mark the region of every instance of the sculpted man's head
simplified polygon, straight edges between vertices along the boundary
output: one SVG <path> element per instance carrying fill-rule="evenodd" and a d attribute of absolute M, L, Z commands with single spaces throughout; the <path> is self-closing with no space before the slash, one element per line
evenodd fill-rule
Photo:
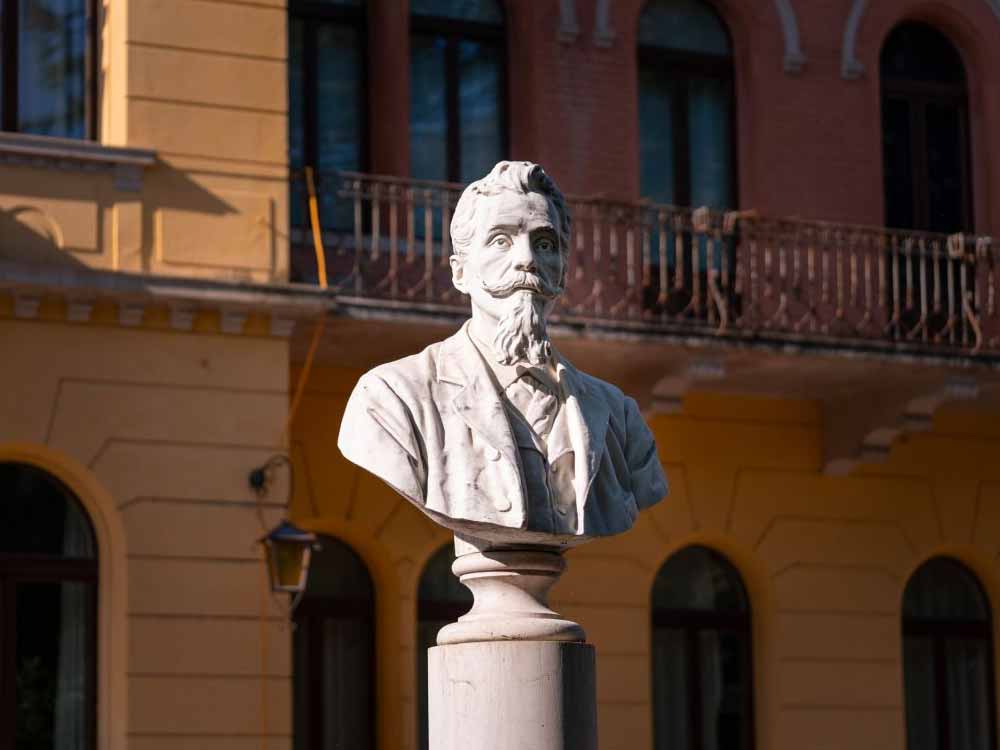
<path fill-rule="evenodd" d="M 546 319 L 565 284 L 569 246 L 570 218 L 563 195 L 541 167 L 533 163 L 504 161 L 497 164 L 486 177 L 469 185 L 460 198 L 451 225 L 453 282 L 456 289 L 471 296 L 475 331 L 491 343 L 498 362 L 507 365 L 524 362 L 540 366 L 549 360 L 551 349 L 545 326 Z"/>

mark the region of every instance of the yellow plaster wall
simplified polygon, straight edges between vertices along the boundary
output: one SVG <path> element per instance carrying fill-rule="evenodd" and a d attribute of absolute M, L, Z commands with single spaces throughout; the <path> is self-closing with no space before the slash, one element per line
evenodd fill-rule
<path fill-rule="evenodd" d="M 822 416 L 818 404 L 802 400 L 756 399 L 692 393 L 677 416 L 658 416 L 651 421 L 672 487 L 671 497 L 643 516 L 634 529 L 618 538 L 591 543 L 571 553 L 569 569 L 551 597 L 556 608 L 581 623 L 598 650 L 599 745 L 605 750 L 652 747 L 649 604 L 650 588 L 659 566 L 676 550 L 697 541 L 724 553 L 742 573 L 752 601 L 757 748 L 903 749 L 904 742 L 899 611 L 903 587 L 916 566 L 934 554 L 950 554 L 962 560 L 980 576 L 996 611 L 1000 604 L 1000 423 L 970 407 L 951 407 L 938 414 L 931 432 L 912 435 L 894 448 L 886 463 L 865 466 L 847 479 L 821 476 Z M 344 461 L 335 447 L 341 412 L 360 371 L 324 368 L 314 371 L 292 432 L 297 482 L 291 513 L 300 522 L 349 542 L 370 565 L 378 590 L 377 622 L 379 747 L 415 748 L 415 593 L 422 565 L 449 537 L 371 476 Z"/>
<path fill-rule="evenodd" d="M 91 172 L 40 164 L 0 169 L 0 257 L 159 274 L 267 281 L 286 280 L 288 271 L 287 62 L 284 3 L 231 0 L 118 0 L 104 3 L 102 16 L 101 143 L 154 150 L 157 162 L 145 171 L 139 191 L 118 185 L 109 171 Z"/>
<path fill-rule="evenodd" d="M 0 372 L 0 460 L 26 460 L 56 474 L 81 496 L 98 529 L 101 568 L 100 611 L 102 622 L 100 643 L 99 750 L 224 750 L 289 749 L 291 728 L 290 644 L 283 603 L 270 598 L 258 544 L 263 528 L 247 484 L 247 473 L 279 451 L 288 398 L 287 341 L 265 337 L 188 333 L 0 318 L 0 345 L 4 365 Z M 281 514 L 286 486 L 276 486 L 262 511 L 264 525 L 273 525 Z"/>

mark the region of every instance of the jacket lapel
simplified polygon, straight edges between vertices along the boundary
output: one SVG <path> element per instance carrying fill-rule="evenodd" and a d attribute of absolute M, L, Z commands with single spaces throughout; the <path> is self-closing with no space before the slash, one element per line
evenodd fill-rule
<path fill-rule="evenodd" d="M 574 444 L 574 451 L 583 451 L 585 461 L 578 461 L 576 467 L 577 478 L 578 518 L 583 519 L 583 508 L 594 480 L 598 472 L 605 449 L 605 442 L 610 416 L 610 409 L 605 400 L 591 388 L 587 384 L 578 371 L 567 361 L 559 357 L 563 370 L 563 380 L 567 398 L 568 417 L 570 421 L 571 440 Z"/>
<path fill-rule="evenodd" d="M 515 466 L 520 466 L 508 418 L 501 402 L 499 393 L 479 352 L 469 337 L 466 324 L 454 335 L 445 341 L 439 351 L 437 366 L 438 379 L 461 386 L 461 390 L 453 397 L 452 403 L 458 413 L 471 429 L 480 435 L 487 443 Z"/>

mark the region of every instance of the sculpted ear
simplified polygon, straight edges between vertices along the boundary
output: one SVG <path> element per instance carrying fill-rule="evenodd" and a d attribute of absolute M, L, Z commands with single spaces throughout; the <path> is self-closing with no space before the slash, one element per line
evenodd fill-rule
<path fill-rule="evenodd" d="M 452 254 L 449 259 L 452 272 L 452 283 L 459 292 L 467 294 L 467 286 L 464 277 L 464 260 L 456 254 Z"/>

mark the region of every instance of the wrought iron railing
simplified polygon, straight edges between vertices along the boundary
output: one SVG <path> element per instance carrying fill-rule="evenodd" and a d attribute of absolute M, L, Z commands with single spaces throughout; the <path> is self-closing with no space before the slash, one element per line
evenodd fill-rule
<path fill-rule="evenodd" d="M 833 348 L 880 349 L 1000 359 L 1000 312 L 996 295 L 1000 280 L 1000 247 L 988 237 L 941 234 L 759 216 L 753 211 L 729 212 L 571 197 L 573 224 L 571 263 L 567 289 L 554 315 L 560 323 L 664 334 L 696 335 Z M 343 172 L 316 176 L 316 187 L 330 286 L 346 301 L 406 311 L 465 312 L 469 304 L 450 284 L 448 224 L 462 187 L 458 185 Z M 292 281 L 314 281 L 316 265 L 302 182 L 293 183 Z"/>

